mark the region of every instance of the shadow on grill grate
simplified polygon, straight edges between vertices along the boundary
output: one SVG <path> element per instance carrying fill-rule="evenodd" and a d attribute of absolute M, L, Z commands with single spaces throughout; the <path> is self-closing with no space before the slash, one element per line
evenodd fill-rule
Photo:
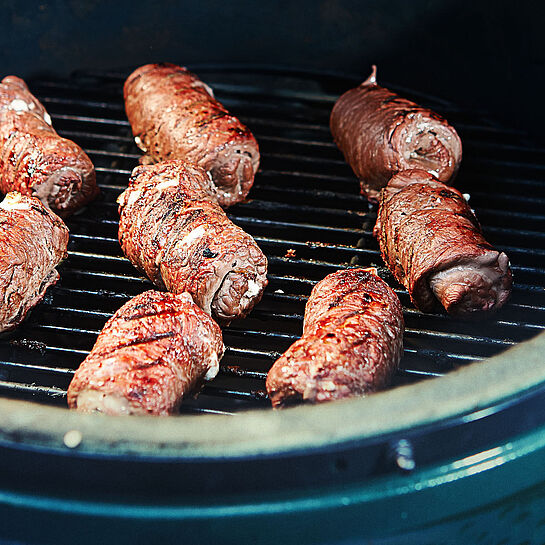
<path fill-rule="evenodd" d="M 213 86 L 220 101 L 252 129 L 259 141 L 263 160 L 248 202 L 229 209 L 230 218 L 253 236 L 269 258 L 269 285 L 262 301 L 248 318 L 223 329 L 227 349 L 219 375 L 196 399 L 185 402 L 181 412 L 231 413 L 244 409 L 269 406 L 264 390 L 264 379 L 271 364 L 301 333 L 305 301 L 315 282 L 336 269 L 352 265 L 383 265 L 372 233 L 376 212 L 359 195 L 359 184 L 332 141 L 328 127 L 329 112 L 338 94 L 355 82 L 309 74 L 204 68 L 195 71 Z M 81 144 L 95 164 L 102 193 L 95 203 L 68 221 L 71 234 L 68 259 L 60 267 L 61 279 L 19 329 L 3 336 L 0 345 L 0 394 L 62 405 L 74 370 L 88 353 L 105 321 L 130 297 L 152 287 L 122 255 L 117 239 L 117 199 L 139 157 L 123 110 L 122 83 L 126 74 L 85 72 L 67 81 L 35 80 L 29 86 L 47 108 L 59 133 Z M 464 142 L 464 159 L 457 186 L 472 196 L 470 201 L 482 223 L 487 239 L 510 256 L 516 283 L 511 300 L 492 320 L 484 322 L 461 321 L 439 314 L 424 314 L 414 309 L 406 293 L 382 267 L 383 275 L 397 290 L 403 304 L 406 323 L 405 352 L 395 386 L 441 375 L 474 360 L 486 358 L 516 343 L 529 338 L 545 328 L 545 189 L 542 183 L 544 151 L 530 147 L 518 132 L 500 128 L 477 114 L 463 111 L 448 103 L 405 90 L 404 94 L 446 115 L 459 132 Z M 295 258 L 285 258 L 288 249 L 295 250 Z"/>

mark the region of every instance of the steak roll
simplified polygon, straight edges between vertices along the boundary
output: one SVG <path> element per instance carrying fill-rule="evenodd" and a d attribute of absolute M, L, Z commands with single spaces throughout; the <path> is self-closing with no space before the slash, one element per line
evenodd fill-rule
<path fill-rule="evenodd" d="M 274 364 L 267 375 L 266 386 L 273 407 L 278 408 L 298 402 L 322 402 L 354 396 L 366 395 L 387 386 L 401 359 L 404 328 L 401 303 L 395 293 L 376 273 L 376 269 L 347 269 L 330 274 L 314 287 L 305 308 L 303 336 L 290 347 Z"/>
<path fill-rule="evenodd" d="M 118 199 L 120 216 L 119 241 L 125 254 L 133 264 L 147 275 L 154 284 L 173 293 L 189 292 L 197 305 L 223 322 L 246 316 L 261 297 L 266 284 L 267 259 L 252 237 L 231 222 L 216 201 L 215 189 L 206 172 L 200 167 L 181 161 L 170 161 L 148 166 L 139 166 L 133 172 L 127 189 Z"/>
<path fill-rule="evenodd" d="M 24 81 L 14 76 L 7 76 L 0 82 L 0 192 L 18 191 L 23 194 L 36 197 L 62 217 L 66 217 L 96 197 L 98 193 L 94 166 L 83 150 L 75 143 L 59 136 L 51 126 L 51 119 L 43 106 L 30 92 Z"/>
<path fill-rule="evenodd" d="M 204 382 L 213 379 L 217 374 L 224 347 L 220 328 L 209 316 L 196 306 L 188 292 L 177 295 L 163 292 L 147 291 L 133 298 L 123 305 L 106 323 L 90 353 L 77 370 L 68 389 L 68 406 L 83 412 L 98 412 L 116 415 L 140 414 L 167 415 L 175 413 L 184 397 L 197 394 Z"/>
<path fill-rule="evenodd" d="M 245 199 L 253 183 L 260 159 L 257 141 L 249 130 L 221 104 L 214 98 L 212 90 L 187 69 L 168 63 L 144 65 L 133 72 L 126 80 L 124 90 L 126 112 L 138 147 L 146 154 L 145 162 L 150 163 L 165 160 L 180 159 L 197 164 L 210 173 L 217 190 L 218 202 L 225 208 Z"/>
<path fill-rule="evenodd" d="M 36 198 L 22 195 L 16 192 L 9 192 L 0 204 L 0 278 L 0 331 L 12 330 L 22 321 L 30 310 L 41 301 L 48 287 L 56 283 L 60 275 L 55 268 L 66 256 L 69 232 L 62 220 L 47 208 Z"/>
<path fill-rule="evenodd" d="M 491 311 L 500 308 L 508 298 L 511 290 L 512 278 L 507 255 L 494 249 L 483 237 L 480 226 L 473 212 L 459 191 L 442 183 L 429 173 L 417 169 L 396 174 L 382 191 L 374 234 L 378 239 L 383 259 L 399 282 L 406 287 L 415 305 L 424 312 L 432 311 L 439 301 L 450 315 L 466 315 L 478 311 Z"/>
<path fill-rule="evenodd" d="M 454 128 L 444 119 L 432 111 L 401 97 L 389 90 L 378 85 L 376 81 L 376 66 L 370 77 L 359 86 L 344 93 L 334 105 L 330 119 L 330 127 L 334 140 L 360 181 L 362 194 L 374 203 L 378 200 L 380 189 L 385 186 L 393 175 L 402 170 L 420 168 L 432 173 L 441 181 L 448 182 L 454 178 L 458 170 L 462 155 L 462 147 L 460 139 Z"/>

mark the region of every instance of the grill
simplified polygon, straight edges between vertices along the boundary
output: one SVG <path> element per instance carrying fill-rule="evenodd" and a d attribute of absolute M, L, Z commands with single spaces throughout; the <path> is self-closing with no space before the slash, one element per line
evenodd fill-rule
<path fill-rule="evenodd" d="M 476 360 L 484 359 L 529 338 L 545 328 L 545 270 L 542 265 L 545 252 L 545 187 L 542 182 L 544 152 L 529 145 L 522 133 L 500 127 L 481 113 L 465 111 L 450 103 L 405 89 L 393 89 L 445 115 L 458 131 L 464 144 L 464 160 L 456 185 L 470 196 L 470 202 L 481 222 L 487 239 L 510 256 L 515 285 L 510 302 L 489 321 L 458 320 L 441 314 L 424 314 L 414 309 L 405 290 L 398 286 L 383 265 L 372 231 L 377 212 L 359 195 L 359 184 L 332 141 L 328 126 L 329 112 L 339 94 L 359 81 L 339 75 L 266 68 L 200 65 L 191 67 L 214 88 L 217 98 L 253 130 L 261 146 L 262 163 L 248 202 L 229 209 L 230 218 L 254 237 L 269 259 L 269 285 L 261 302 L 246 320 L 234 322 L 223 331 L 227 349 L 217 378 L 204 388 L 199 398 L 185 402 L 180 412 L 233 414 L 244 409 L 270 407 L 263 385 L 268 368 L 301 333 L 304 304 L 314 284 L 332 271 L 349 266 L 378 266 L 381 276 L 395 288 L 403 304 L 406 327 L 404 356 L 394 386 L 439 376 Z M 61 279 L 21 327 L 0 340 L 0 393 L 5 396 L 63 406 L 73 372 L 88 353 L 106 320 L 129 298 L 152 287 L 123 256 L 117 240 L 118 213 L 115 200 L 127 185 L 129 174 L 139 158 L 123 108 L 122 84 L 129 71 L 117 72 L 78 72 L 67 80 L 35 79 L 28 84 L 48 110 L 58 133 L 81 144 L 96 166 L 101 195 L 96 201 L 67 222 L 70 230 L 69 257 L 60 267 Z"/>
<path fill-rule="evenodd" d="M 545 440 L 545 395 L 543 361 L 545 335 L 499 355 L 505 349 L 529 339 L 545 327 L 543 150 L 533 148 L 522 133 L 500 127 L 480 112 L 467 111 L 445 101 L 406 89 L 392 88 L 448 117 L 463 138 L 464 158 L 457 185 L 469 195 L 489 241 L 510 256 L 516 284 L 510 302 L 489 321 L 468 321 L 417 311 L 383 265 L 372 232 L 376 213 L 359 195 L 358 183 L 333 143 L 328 128 L 329 111 L 339 94 L 360 80 L 336 74 L 257 66 L 192 65 L 192 69 L 214 88 L 218 98 L 250 127 L 260 142 L 262 164 L 248 202 L 229 209 L 230 218 L 253 235 L 269 259 L 269 284 L 263 299 L 248 318 L 223 329 L 227 350 L 218 376 L 197 399 L 184 401 L 181 418 L 101 417 L 64 410 L 67 385 L 107 319 L 129 298 L 152 287 L 123 257 L 117 241 L 117 199 L 139 157 L 123 109 L 121 88 L 128 71 L 78 71 L 70 79 L 29 79 L 31 89 L 50 111 L 56 130 L 82 145 L 96 165 L 101 196 L 70 220 L 69 258 L 60 266 L 61 280 L 17 330 L 0 337 L 0 541 L 38 544 L 107 543 L 170 543 L 175 535 L 186 543 L 271 543 L 329 545 L 334 543 L 435 544 L 452 535 L 452 543 L 507 543 L 506 536 L 543 540 Z M 340 267 L 376 265 L 401 298 L 406 324 L 405 353 L 393 386 L 412 385 L 368 397 L 272 412 L 264 390 L 264 380 L 271 363 L 301 334 L 304 305 L 314 283 Z"/>

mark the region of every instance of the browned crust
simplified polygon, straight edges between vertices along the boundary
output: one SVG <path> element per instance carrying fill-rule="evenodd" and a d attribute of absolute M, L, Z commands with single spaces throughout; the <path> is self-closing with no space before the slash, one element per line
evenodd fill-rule
<path fill-rule="evenodd" d="M 315 286 L 306 305 L 303 336 L 290 347 L 272 367 L 267 376 L 267 390 L 274 408 L 300 402 L 322 402 L 354 396 L 365 395 L 386 387 L 397 368 L 402 354 L 402 342 L 404 328 L 401 303 L 388 285 L 377 276 L 375 269 L 349 269 L 330 274 Z"/>
<path fill-rule="evenodd" d="M 48 287 L 56 283 L 59 277 L 56 267 L 66 256 L 69 233 L 63 221 L 37 199 L 14 192 L 8 194 L 0 205 L 0 282 L 0 331 L 12 330 L 23 320 L 31 309 L 41 301 Z"/>
<path fill-rule="evenodd" d="M 371 201 L 376 202 L 381 188 L 385 186 L 391 177 L 399 171 L 415 168 L 422 168 L 435 174 L 441 181 L 448 182 L 454 179 L 459 167 L 462 155 L 461 142 L 454 128 L 443 118 L 434 112 L 379 86 L 376 81 L 376 67 L 373 74 L 361 85 L 344 93 L 336 102 L 331 113 L 330 126 L 333 138 L 361 183 L 361 192 Z"/>
<path fill-rule="evenodd" d="M 251 187 L 259 165 L 259 151 L 257 142 L 249 129 L 227 111 L 225 107 L 213 97 L 211 90 L 198 77 L 182 67 L 167 63 L 145 65 L 134 71 L 127 79 L 124 86 L 125 107 L 137 145 L 147 154 L 146 163 L 175 159 L 182 159 L 200 166 L 210 173 L 217 188 L 217 195 L 220 205 L 227 207 L 245 199 Z"/>
<path fill-rule="evenodd" d="M 261 297 L 266 284 L 267 259 L 251 236 L 230 221 L 215 199 L 214 187 L 204 170 L 194 165 L 179 160 L 138 167 L 134 170 L 127 189 L 118 200 L 120 208 L 119 240 L 125 255 L 159 287 L 175 293 L 189 292 L 199 306 L 223 322 L 246 316 Z"/>
<path fill-rule="evenodd" d="M 479 223 L 464 197 L 458 190 L 442 183 L 424 170 L 412 170 L 400 173 L 393 178 L 382 192 L 374 234 L 378 239 L 383 259 L 399 282 L 406 287 L 415 305 L 422 311 L 431 311 L 436 308 L 438 301 L 430 285 L 430 279 L 434 274 L 459 264 L 466 265 L 485 263 L 499 274 L 499 291 L 493 305 L 482 309 L 477 306 L 473 311 L 499 309 L 506 301 L 511 288 L 512 280 L 507 257 L 493 248 L 483 237 Z M 456 309 L 452 301 L 440 298 L 439 302 L 449 311 Z"/>
<path fill-rule="evenodd" d="M 168 415 L 176 412 L 183 398 L 198 393 L 206 377 L 213 378 L 217 372 L 224 349 L 220 328 L 211 318 L 194 304 L 188 293 L 174 295 L 162 292 L 148 291 L 135 297 L 123 305 L 106 323 L 90 353 L 77 370 L 68 390 L 68 403 L 69 407 L 87 412 L 94 411 L 112 414 L 139 414 Z"/>
<path fill-rule="evenodd" d="M 58 135 L 50 124 L 50 119 L 43 105 L 31 94 L 23 80 L 14 76 L 7 76 L 0 84 L 0 192 L 17 191 L 25 195 L 35 196 L 62 217 L 68 216 L 95 198 L 99 191 L 96 184 L 95 169 L 89 158 L 77 144 Z"/>

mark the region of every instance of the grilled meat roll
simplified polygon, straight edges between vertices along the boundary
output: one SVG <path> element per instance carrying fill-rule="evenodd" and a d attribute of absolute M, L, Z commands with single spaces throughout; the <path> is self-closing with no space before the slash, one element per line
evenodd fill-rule
<path fill-rule="evenodd" d="M 401 358 L 404 327 L 401 305 L 397 296 L 387 284 L 377 276 L 375 269 L 347 269 L 330 274 L 315 286 L 305 308 L 303 336 L 297 341 L 274 363 L 267 376 L 266 385 L 270 400 L 275 408 L 299 402 L 322 402 L 371 393 L 386 386 L 397 369 Z"/>
<path fill-rule="evenodd" d="M 96 183 L 94 166 L 83 150 L 75 143 L 59 136 L 51 126 L 51 119 L 43 106 L 30 92 L 24 81 L 14 76 L 7 76 L 0 82 L 0 192 L 18 191 L 23 194 L 36 197 L 62 217 L 66 217 L 96 197 L 98 190 Z"/>
<path fill-rule="evenodd" d="M 120 215 L 119 240 L 125 255 L 159 287 L 174 293 L 189 292 L 197 305 L 223 322 L 246 316 L 261 297 L 266 284 L 267 260 L 253 238 L 231 222 L 215 200 L 215 189 L 206 172 L 200 167 L 181 161 L 171 161 L 149 166 L 139 166 L 133 171 L 128 188 L 118 199 Z"/>
<path fill-rule="evenodd" d="M 0 294 L 2 302 L 0 306 L 0 332 L 12 329 L 20 323 L 31 309 L 41 301 L 48 287 L 56 283 L 60 276 L 55 268 L 66 255 L 69 232 L 62 220 L 43 205 L 37 198 L 25 196 L 15 192 L 9 192 L 0 204 L 0 246 L 2 250 L 0 254 Z"/>
<path fill-rule="evenodd" d="M 83 412 L 99 412 L 118 415 L 139 414 L 166 415 L 175 413 L 184 397 L 197 394 L 205 381 L 213 379 L 219 370 L 219 363 L 224 351 L 221 331 L 218 325 L 195 304 L 188 292 L 177 295 L 163 292 L 147 291 L 135 297 L 123 305 L 106 323 L 90 353 L 77 370 L 68 389 L 68 406 Z"/>
<path fill-rule="evenodd" d="M 221 104 L 214 97 L 211 89 L 187 69 L 171 64 L 163 63 L 145 65 L 134 71 L 127 79 L 124 86 L 125 108 L 138 147 L 148 155 L 144 161 L 150 163 L 165 160 L 180 159 L 197 164 L 210 173 L 217 188 L 218 201 L 223 208 L 232 205 L 245 199 L 253 183 L 260 159 L 257 141 L 249 130 Z"/>
<path fill-rule="evenodd" d="M 439 301 L 450 315 L 465 315 L 478 311 L 490 311 L 500 308 L 508 298 L 511 290 L 512 278 L 507 255 L 494 249 L 483 237 L 480 226 L 473 212 L 459 191 L 442 183 L 429 173 L 418 169 L 399 173 L 391 179 L 382 192 L 374 234 L 378 239 L 383 259 L 399 282 L 407 288 L 414 304 L 422 311 L 432 311 Z"/>
<path fill-rule="evenodd" d="M 453 179 L 458 170 L 462 155 L 461 141 L 454 128 L 444 119 L 432 111 L 401 97 L 387 89 L 379 86 L 376 81 L 376 66 L 370 77 L 359 86 L 344 93 L 334 105 L 330 119 L 330 127 L 334 140 L 360 181 L 362 194 L 375 203 L 378 199 L 380 189 L 385 186 L 393 175 L 402 170 L 420 168 L 434 174 L 440 181 L 447 182 Z"/>

